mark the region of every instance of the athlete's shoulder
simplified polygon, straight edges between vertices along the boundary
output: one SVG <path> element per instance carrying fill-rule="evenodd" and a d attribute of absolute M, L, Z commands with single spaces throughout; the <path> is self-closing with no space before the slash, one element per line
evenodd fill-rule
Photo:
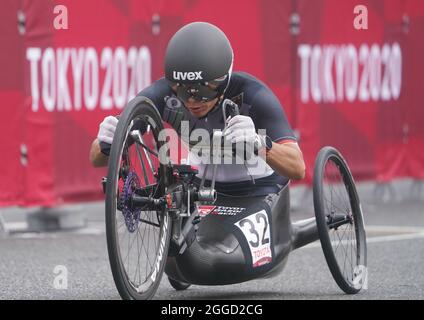
<path fill-rule="evenodd" d="M 164 78 L 160 78 L 144 89 L 138 93 L 138 96 L 145 96 L 153 100 L 159 98 L 163 98 L 168 95 L 172 94 L 172 90 L 168 84 L 166 79 Z"/>
<path fill-rule="evenodd" d="M 139 92 L 137 96 L 142 96 L 146 97 L 151 100 L 162 115 L 165 103 L 165 98 L 173 94 L 172 90 L 168 84 L 167 80 L 165 78 L 161 78 Z"/>
<path fill-rule="evenodd" d="M 230 97 L 235 97 L 241 95 L 243 96 L 243 103 L 249 106 L 249 109 L 252 108 L 249 113 L 253 115 L 253 109 L 259 109 L 263 112 L 269 109 L 277 108 L 281 109 L 282 107 L 279 101 L 270 88 L 263 82 L 254 76 L 246 72 L 235 72 L 232 76 L 232 82 L 230 83 L 228 95 Z"/>
<path fill-rule="evenodd" d="M 230 85 L 232 84 L 237 85 L 241 85 L 245 87 L 250 87 L 248 86 L 256 87 L 254 86 L 260 87 L 265 86 L 265 84 L 257 78 L 254 76 L 246 72 L 241 71 L 237 71 L 232 74 Z"/>
<path fill-rule="evenodd" d="M 295 136 L 288 121 L 283 108 L 279 100 L 269 87 L 263 82 L 252 75 L 245 72 L 238 72 L 234 74 L 234 87 L 237 87 L 237 93 L 239 94 L 243 93 L 243 103 L 247 105 L 249 110 L 248 114 L 254 122 L 257 129 L 265 129 L 267 133 L 273 141 L 279 141 L 283 139 L 288 139 L 296 141 Z"/>
<path fill-rule="evenodd" d="M 236 94 L 243 93 L 244 101 L 249 104 L 254 102 L 258 98 L 265 95 L 273 95 L 272 91 L 260 80 L 254 76 L 246 72 L 234 72 L 232 76 L 232 80 L 229 87 L 229 91 Z"/>

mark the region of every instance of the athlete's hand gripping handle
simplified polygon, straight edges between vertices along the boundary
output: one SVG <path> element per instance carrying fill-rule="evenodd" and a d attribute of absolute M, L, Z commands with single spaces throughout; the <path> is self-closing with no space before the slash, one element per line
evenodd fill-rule
<path fill-rule="evenodd" d="M 117 124 L 118 124 L 118 119 L 114 116 L 106 116 L 99 126 L 99 130 L 98 132 L 97 139 L 101 142 L 112 144 L 113 139 Z"/>

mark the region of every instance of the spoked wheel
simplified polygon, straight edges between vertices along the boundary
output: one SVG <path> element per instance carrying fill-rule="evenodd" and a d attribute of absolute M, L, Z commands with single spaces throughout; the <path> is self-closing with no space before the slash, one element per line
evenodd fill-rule
<path fill-rule="evenodd" d="M 171 221 L 166 210 L 153 211 L 145 207 L 134 205 L 132 201 L 133 195 L 157 198 L 164 195 L 167 184 L 167 167 L 163 155 L 159 151 L 165 142 L 159 140 L 159 134 L 163 128 L 161 118 L 157 110 L 150 101 L 142 97 L 137 97 L 129 103 L 120 118 L 115 133 L 109 159 L 109 166 L 106 191 L 106 232 L 109 258 L 115 284 L 120 294 L 123 299 L 149 299 L 154 295 L 160 282 L 167 256 L 171 229 Z"/>
<path fill-rule="evenodd" d="M 324 147 L 319 153 L 315 163 L 313 183 L 313 193 L 315 213 L 321 245 L 330 270 L 337 284 L 345 293 L 354 294 L 367 287 L 367 257 L 366 236 L 362 211 L 355 184 L 347 164 L 341 155 L 334 147 Z"/>
<path fill-rule="evenodd" d="M 178 281 L 168 277 L 169 282 L 174 289 L 178 291 L 182 291 L 185 290 L 191 286 L 191 284 L 186 283 Z"/>

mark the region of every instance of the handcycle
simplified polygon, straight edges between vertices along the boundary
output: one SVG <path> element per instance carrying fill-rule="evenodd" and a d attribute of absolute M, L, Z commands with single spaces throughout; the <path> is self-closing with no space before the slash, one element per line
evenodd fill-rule
<path fill-rule="evenodd" d="M 110 151 L 108 174 L 103 180 L 106 206 L 106 231 L 108 254 L 113 277 L 120 296 L 124 299 L 149 299 L 153 297 L 165 272 L 171 285 L 175 290 L 185 290 L 191 285 L 222 285 L 239 283 L 255 279 L 273 277 L 283 270 L 290 252 L 319 239 L 332 276 L 340 288 L 347 294 L 356 294 L 367 285 L 367 258 L 366 237 L 361 206 L 353 178 L 346 162 L 335 148 L 325 147 L 320 150 L 315 162 L 313 182 L 314 218 L 292 222 L 290 218 L 289 193 L 288 184 L 283 188 L 274 202 L 266 200 L 246 203 L 246 199 L 219 202 L 214 186 L 215 170 L 210 185 L 206 187 L 205 174 L 200 183 L 194 181 L 198 170 L 187 164 L 174 164 L 169 158 L 168 151 L 170 142 L 163 138 L 164 126 L 160 115 L 153 102 L 144 97 L 135 97 L 127 106 L 120 117 Z"/>

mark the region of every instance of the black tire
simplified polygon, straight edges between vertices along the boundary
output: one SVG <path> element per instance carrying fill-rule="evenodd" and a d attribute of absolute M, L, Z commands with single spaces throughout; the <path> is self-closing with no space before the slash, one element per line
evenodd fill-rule
<path fill-rule="evenodd" d="M 186 283 L 175 280 L 169 277 L 168 278 L 169 282 L 174 289 L 178 291 L 181 291 L 185 290 L 191 286 L 191 284 Z"/>
<path fill-rule="evenodd" d="M 367 257 L 366 236 L 362 211 L 354 180 L 346 162 L 338 151 L 331 147 L 325 147 L 320 150 L 315 163 L 313 183 L 313 194 L 316 219 L 321 245 L 328 265 L 332 275 L 339 287 L 347 294 L 357 294 L 362 288 L 367 289 Z M 343 263 L 339 258 L 342 253 Z M 346 267 L 347 262 L 351 264 Z"/>
<path fill-rule="evenodd" d="M 135 141 L 129 133 L 133 128 L 134 124 L 144 122 L 145 128 L 139 131 L 147 132 L 154 147 L 160 150 L 164 143 L 158 140 L 158 136 L 163 127 L 160 115 L 151 101 L 143 97 L 135 97 L 126 107 L 119 119 L 110 152 L 106 191 L 106 231 L 109 259 L 114 281 L 120 295 L 123 299 L 149 299 L 154 295 L 161 280 L 168 251 L 171 229 L 171 221 L 166 210 L 152 211 L 141 208 L 140 212 L 128 214 L 131 210 L 124 211 L 125 197 L 124 187 L 132 193 L 135 189 L 142 190 L 141 177 L 144 177 L 144 186 L 153 185 L 149 192 L 156 197 L 163 195 L 168 184 L 167 179 L 167 166 L 163 164 L 162 155 L 158 151 L 156 161 L 157 169 L 156 176 L 154 169 L 149 178 L 144 169 L 139 175 L 136 168 L 154 168 L 148 162 L 146 166 L 141 149 L 147 162 L 147 156 L 143 146 Z M 134 263 L 132 260 L 134 256 L 132 249 L 137 239 L 137 256 Z M 146 264 L 145 277 L 142 281 L 141 267 Z M 132 161 L 133 152 L 131 148 L 135 148 L 137 157 Z M 126 256 L 121 252 L 127 247 L 128 251 Z M 147 259 L 141 259 L 140 254 L 146 254 Z M 150 259 L 149 255 L 150 251 L 155 258 Z M 132 179 L 128 184 L 123 183 L 129 180 L 131 175 Z M 131 277 L 133 271 L 135 267 L 135 276 Z M 128 234 L 128 247 L 125 241 Z M 120 183 L 125 186 L 120 190 Z M 149 183 L 153 179 L 156 183 Z M 120 219 L 123 223 L 117 224 Z"/>

